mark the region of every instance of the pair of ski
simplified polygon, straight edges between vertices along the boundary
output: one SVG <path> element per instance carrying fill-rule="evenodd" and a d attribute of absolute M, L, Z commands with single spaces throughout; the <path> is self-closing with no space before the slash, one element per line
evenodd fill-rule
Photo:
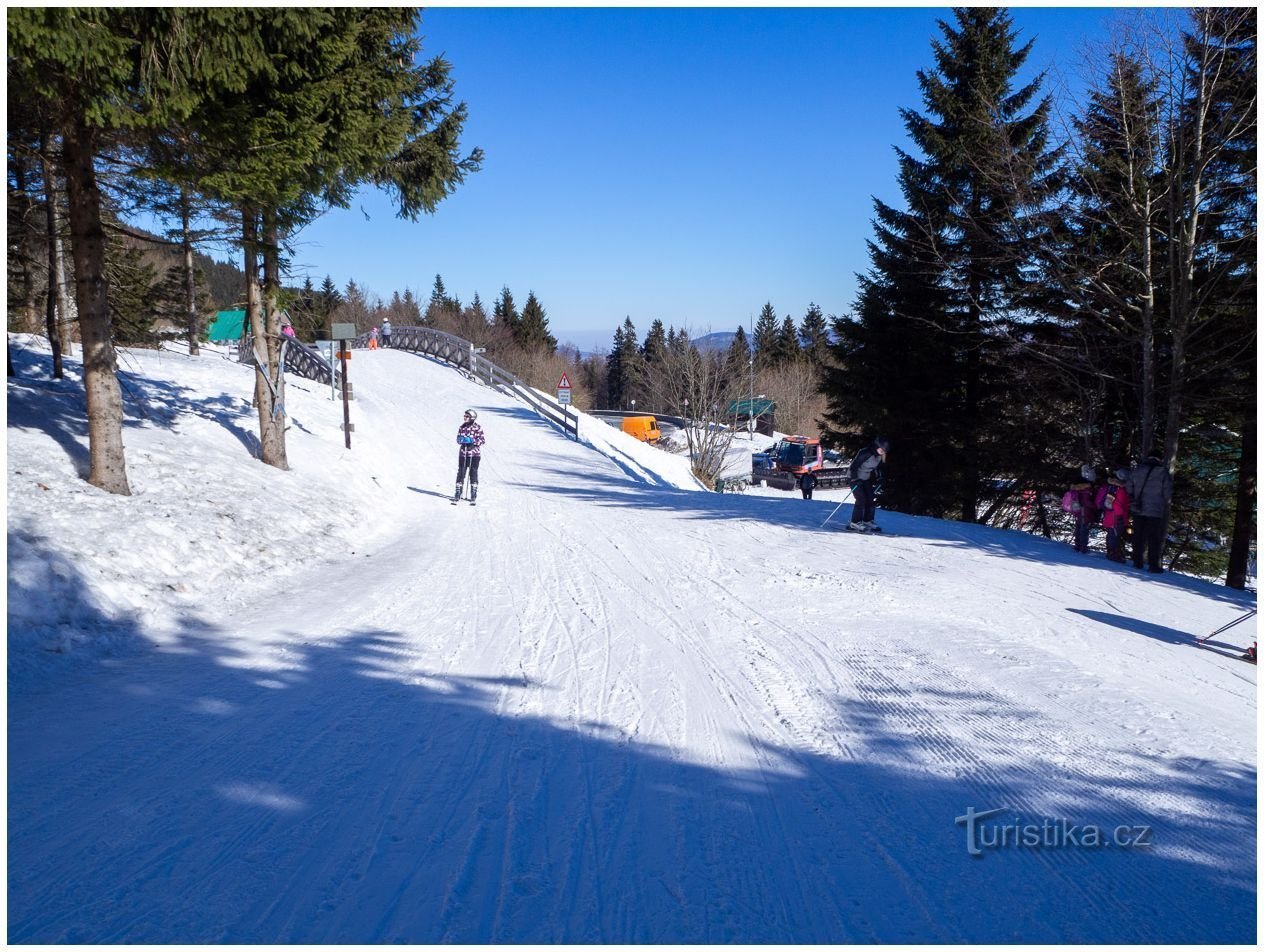
<path fill-rule="evenodd" d="M 857 527 L 857 524 L 848 522 L 845 526 L 845 531 L 849 531 L 861 535 L 872 535 L 885 534 L 881 527 Z"/>
<path fill-rule="evenodd" d="M 1257 609 L 1251 609 L 1241 616 L 1200 638 L 1195 638 L 1195 644 L 1201 647 L 1211 647 L 1206 644 L 1211 638 L 1228 630 L 1256 615 Z M 1242 654 L 1237 656 L 1241 660 L 1256 664 L 1256 645 L 1254 641 Z"/>

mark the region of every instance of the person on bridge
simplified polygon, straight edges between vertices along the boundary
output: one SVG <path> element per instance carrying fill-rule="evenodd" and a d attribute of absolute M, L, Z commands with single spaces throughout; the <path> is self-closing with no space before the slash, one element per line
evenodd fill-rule
<path fill-rule="evenodd" d="M 854 496 L 852 516 L 847 529 L 864 533 L 881 531 L 874 520 L 876 509 L 876 495 L 882 476 L 882 468 L 889 446 L 889 440 L 878 436 L 870 445 L 859 452 L 850 465 L 851 486 Z"/>
<path fill-rule="evenodd" d="M 391 325 L 389 319 L 385 319 L 381 326 L 381 343 L 383 348 L 390 348 L 391 344 Z"/>
<path fill-rule="evenodd" d="M 469 476 L 471 505 L 476 503 L 478 491 L 478 472 L 481 455 L 481 449 L 485 442 L 484 434 L 477 422 L 477 413 L 472 409 L 467 409 L 464 414 L 464 420 L 457 432 L 457 441 L 459 448 L 459 463 L 454 495 L 452 501 L 454 505 L 460 500 L 467 472 Z"/>

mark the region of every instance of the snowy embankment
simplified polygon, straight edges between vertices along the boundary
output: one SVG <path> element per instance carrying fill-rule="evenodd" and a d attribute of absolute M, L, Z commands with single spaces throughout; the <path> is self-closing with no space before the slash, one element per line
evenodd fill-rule
<path fill-rule="evenodd" d="M 33 339 L 11 340 L 19 376 L 9 379 L 9 940 L 14 942 L 1251 942 L 1255 937 L 1255 670 L 1228 653 L 1255 636 L 1245 624 L 1212 649 L 1191 642 L 1254 604 L 1254 598 L 1172 574 L 1153 579 L 1021 534 L 882 513 L 892 537 L 856 537 L 819 526 L 838 500 L 699 492 L 686 464 L 587 418 L 578 445 L 513 401 L 415 354 L 356 353 L 352 448 L 344 449 L 340 408 L 318 384 L 289 382 L 289 473 L 255 463 L 250 371 L 219 357 L 128 352 L 123 359 L 131 498 L 112 497 L 85 484 L 86 436 L 77 361 L 67 381 L 50 381 L 48 356 Z M 465 406 L 477 408 L 488 439 L 478 508 L 451 506 L 456 427 Z M 1147 845 L 1086 845 L 1088 827 L 1137 831 Z M 1043 828 L 1040 848 L 996 841 Z M 956 818 L 995 809 L 972 833 Z"/>

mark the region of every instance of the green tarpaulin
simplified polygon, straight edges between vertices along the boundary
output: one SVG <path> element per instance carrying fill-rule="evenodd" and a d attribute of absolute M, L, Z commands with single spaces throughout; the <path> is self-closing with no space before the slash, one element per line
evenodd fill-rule
<path fill-rule="evenodd" d="M 236 341 L 241 337 L 246 311 L 242 310 L 219 311 L 208 329 L 208 339 L 212 342 Z"/>

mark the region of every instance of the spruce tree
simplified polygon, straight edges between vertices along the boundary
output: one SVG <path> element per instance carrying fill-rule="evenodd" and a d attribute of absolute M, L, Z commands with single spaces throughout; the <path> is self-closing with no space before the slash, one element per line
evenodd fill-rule
<path fill-rule="evenodd" d="M 317 306 L 322 318 L 324 326 L 323 331 L 328 332 L 328 324 L 333 313 L 342 302 L 342 294 L 330 275 L 327 274 L 318 293 L 317 300 Z"/>
<path fill-rule="evenodd" d="M 754 352 L 756 365 L 760 368 L 771 365 L 775 359 L 778 324 L 775 311 L 771 302 L 767 302 L 761 310 L 754 327 L 752 344 Z"/>
<path fill-rule="evenodd" d="M 522 349 L 529 352 L 542 351 L 550 355 L 556 353 L 558 343 L 555 337 L 549 332 L 546 313 L 533 291 L 529 291 L 528 298 L 524 306 L 520 320 L 517 325 L 516 341 Z"/>
<path fill-rule="evenodd" d="M 641 349 L 641 355 L 644 362 L 648 365 L 660 363 L 664 357 L 667 345 L 666 331 L 661 319 L 655 319 L 652 323 Z"/>
<path fill-rule="evenodd" d="M 810 303 L 798 331 L 799 342 L 803 350 L 816 366 L 822 366 L 827 361 L 830 342 L 828 322 L 820 307 L 814 303 Z"/>
<path fill-rule="evenodd" d="M 1032 306 L 1035 288 L 1029 284 L 1030 242 L 1057 182 L 1054 172 L 1058 155 L 1048 147 L 1047 101 L 1037 101 L 1041 78 L 1015 89 L 1015 77 L 1032 50 L 1030 43 L 1017 47 L 1010 17 L 1001 9 L 967 8 L 955 10 L 955 27 L 940 21 L 943 38 L 932 45 L 936 69 L 918 72 L 926 113 L 902 109 L 905 126 L 921 157 L 897 149 L 904 210 L 875 201 L 875 240 L 869 244 L 871 269 L 862 280 L 855 316 L 836 323 L 835 369 L 827 375 L 828 436 L 853 450 L 880 429 L 893 443 L 886 493 L 888 504 L 914 511 L 955 514 L 964 521 L 976 521 L 996 494 L 1013 491 L 1000 480 L 1027 465 L 1016 453 L 1018 444 L 996 424 L 1011 420 L 1017 379 L 1012 338 L 1017 317 Z"/>
<path fill-rule="evenodd" d="M 740 369 L 741 373 L 745 374 L 749 372 L 749 364 L 751 357 L 751 350 L 749 340 L 743 327 L 738 325 L 727 353 L 726 360 L 729 365 Z"/>
<path fill-rule="evenodd" d="M 623 404 L 623 397 L 625 388 L 622 361 L 622 355 L 624 351 L 624 332 L 623 327 L 619 325 L 614 332 L 611 349 L 606 361 L 606 381 L 607 385 L 606 400 L 606 407 L 610 409 L 620 409 Z"/>
<path fill-rule="evenodd" d="M 121 148 L 124 130 L 132 143 L 188 115 L 205 96 L 212 95 L 233 79 L 223 67 L 228 54 L 221 44 L 240 42 L 221 28 L 230 15 L 222 11 L 145 8 L 31 8 L 9 9 L 7 16 L 8 89 L 11 115 L 16 102 L 47 117 L 50 129 L 61 138 L 60 163 L 66 184 L 69 231 L 76 286 L 76 305 L 82 341 L 90 467 L 88 482 L 113 494 L 130 495 L 122 437 L 123 407 L 111 327 L 101 189 L 98 177 L 103 157 Z"/>
<path fill-rule="evenodd" d="M 517 329 L 520 319 L 512 294 L 507 286 L 503 286 L 499 297 L 493 304 L 493 317 L 495 325 L 507 333 L 511 338 L 516 339 L 518 333 Z"/>
<path fill-rule="evenodd" d="M 628 409 L 632 400 L 645 398 L 638 395 L 643 377 L 643 362 L 641 358 L 637 332 L 631 319 L 628 315 L 621 327 L 616 331 L 609 361 L 611 367 L 609 382 L 611 409 Z"/>
<path fill-rule="evenodd" d="M 774 339 L 773 348 L 770 362 L 772 366 L 784 366 L 802 358 L 802 352 L 799 342 L 798 331 L 793 318 L 787 315 L 783 320 Z"/>

